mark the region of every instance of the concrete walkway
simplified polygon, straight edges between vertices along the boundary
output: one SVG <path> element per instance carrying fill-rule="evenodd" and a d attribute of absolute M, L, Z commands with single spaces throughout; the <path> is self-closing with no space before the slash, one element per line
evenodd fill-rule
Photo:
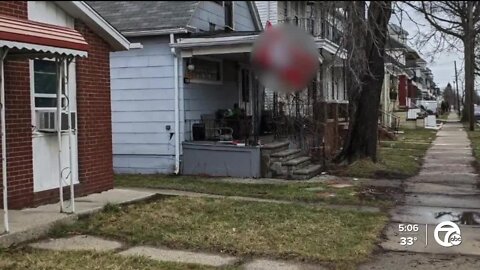
<path fill-rule="evenodd" d="M 382 210 L 380 208 L 371 206 L 351 205 L 338 205 L 319 202 L 310 203 L 306 202 L 284 200 L 268 199 L 256 198 L 252 197 L 236 196 L 229 196 L 195 192 L 170 189 L 137 188 L 132 188 L 132 190 L 142 191 L 161 195 L 174 196 L 196 197 L 213 198 L 226 198 L 241 201 L 245 201 L 266 203 L 289 204 L 298 204 L 310 206 L 317 207 L 340 210 L 353 211 L 376 213 L 380 212 Z"/>
<path fill-rule="evenodd" d="M 405 181 L 405 204 L 395 208 L 391 213 L 391 221 L 386 230 L 386 241 L 381 244 L 385 251 L 404 251 L 417 253 L 407 256 L 395 252 L 380 255 L 378 260 L 370 264 L 365 265 L 363 269 L 435 269 L 441 266 L 445 267 L 445 260 L 438 254 L 480 255 L 480 191 L 478 187 L 478 176 L 472 165 L 474 159 L 468 137 L 456 114 L 452 111 L 447 122 L 439 132 L 431 148 L 427 151 L 422 169 L 418 175 Z M 437 224 L 446 220 L 456 222 L 461 230 L 462 244 L 452 247 L 442 247 L 434 240 L 434 231 Z M 418 224 L 419 232 L 399 232 L 399 224 Z M 401 237 L 413 237 L 414 245 L 404 246 L 400 244 Z M 480 263 L 474 263 L 471 268 L 456 268 L 459 269 L 480 269 Z M 410 260 L 422 261 L 429 266 L 420 266 Z M 418 253 L 427 253 L 436 255 L 423 255 Z M 394 267 L 401 264 L 401 268 Z"/>
<path fill-rule="evenodd" d="M 242 269 L 249 270 L 323 270 L 327 269 L 318 265 L 311 265 L 295 262 L 289 262 L 258 258 L 255 259 L 230 256 L 230 255 L 178 250 L 160 247 L 138 246 L 129 247 L 117 241 L 107 240 L 92 236 L 84 235 L 77 235 L 77 236 L 55 239 L 49 239 L 30 244 L 31 248 L 59 251 L 68 250 L 83 251 L 87 250 L 99 252 L 112 252 L 122 256 L 142 256 L 156 261 L 203 265 L 216 267 L 235 266 L 241 265 Z"/>
<path fill-rule="evenodd" d="M 23 242 L 32 240 L 42 236 L 56 223 L 69 223 L 77 220 L 79 216 L 89 214 L 100 211 L 107 203 L 116 204 L 123 204 L 146 199 L 156 194 L 151 192 L 125 189 L 114 189 L 100 193 L 94 194 L 83 197 L 76 198 L 75 202 L 76 210 L 76 214 L 70 214 L 60 213 L 59 208 L 59 204 L 53 204 L 43 205 L 38 207 L 19 210 L 9 210 L 10 232 L 11 233 L 0 235 L 0 247 L 6 247 Z M 0 229 L 4 232 L 3 223 L 3 215 L 0 215 Z M 64 203 L 67 207 L 69 202 Z"/>

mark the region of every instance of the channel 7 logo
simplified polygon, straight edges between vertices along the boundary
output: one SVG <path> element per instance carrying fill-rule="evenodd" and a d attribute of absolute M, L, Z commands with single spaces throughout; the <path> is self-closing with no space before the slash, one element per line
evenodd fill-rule
<path fill-rule="evenodd" d="M 459 246 L 462 242 L 461 232 L 460 229 L 457 224 L 454 223 L 450 221 L 446 221 L 439 223 L 436 227 L 434 233 L 434 237 L 437 243 L 442 246 L 445 247 Z M 443 238 L 441 238 L 440 234 L 443 234 Z"/>

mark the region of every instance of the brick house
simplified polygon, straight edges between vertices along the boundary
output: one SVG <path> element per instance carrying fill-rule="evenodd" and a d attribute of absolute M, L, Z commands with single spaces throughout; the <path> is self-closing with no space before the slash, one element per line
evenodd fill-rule
<path fill-rule="evenodd" d="M 56 201 L 64 195 L 68 200 L 72 190 L 76 196 L 109 190 L 113 187 L 110 88 L 110 51 L 128 50 L 130 43 L 87 4 L 81 1 L 0 1 L 0 67 L 2 86 L 2 102 L 5 112 L 2 116 L 2 128 L 5 132 L 2 141 L 2 182 L 7 184 L 7 188 L 2 187 L 2 208 L 18 209 Z M 73 211 L 73 207 L 68 210 L 66 206 L 62 211 Z"/>

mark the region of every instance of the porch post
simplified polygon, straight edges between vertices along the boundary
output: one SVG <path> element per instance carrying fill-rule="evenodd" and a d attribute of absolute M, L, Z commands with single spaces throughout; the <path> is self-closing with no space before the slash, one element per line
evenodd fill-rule
<path fill-rule="evenodd" d="M 68 129 L 68 133 L 69 155 L 69 162 L 70 194 L 70 198 L 71 212 L 74 213 L 75 211 L 75 196 L 74 191 L 73 158 L 72 144 L 73 140 L 72 128 L 71 109 L 70 89 L 69 84 L 69 69 L 70 65 L 74 58 L 66 59 L 64 79 L 64 91 L 68 101 L 67 107 Z"/>
<path fill-rule="evenodd" d="M 4 79 L 5 81 L 4 72 L 4 60 L 8 52 L 8 48 L 2 49 L 0 47 L 0 92 L 1 114 L 1 134 L 2 156 L 2 176 L 3 198 L 4 220 L 4 227 L 5 233 L 9 233 L 9 227 L 8 204 L 8 197 L 7 174 L 7 157 L 6 132 L 5 101 L 5 86 Z"/>
<path fill-rule="evenodd" d="M 64 212 L 63 189 L 63 184 L 62 153 L 62 136 L 61 132 L 62 116 L 62 99 L 63 79 L 64 71 L 63 58 L 56 58 L 57 90 L 57 108 L 56 112 L 57 112 L 56 118 L 57 126 L 56 124 L 58 151 L 58 163 L 59 187 L 60 209 L 61 214 Z"/>

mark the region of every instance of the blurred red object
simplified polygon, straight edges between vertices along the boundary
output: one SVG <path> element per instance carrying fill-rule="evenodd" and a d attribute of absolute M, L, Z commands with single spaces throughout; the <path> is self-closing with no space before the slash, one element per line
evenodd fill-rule
<path fill-rule="evenodd" d="M 314 78 L 319 67 L 318 58 L 318 52 L 312 37 L 298 28 L 291 26 L 284 25 L 280 26 L 273 26 L 267 21 L 265 32 L 261 34 L 255 44 L 252 54 L 252 63 L 256 70 L 262 83 L 267 87 L 275 91 L 284 92 L 290 92 L 303 90 Z"/>

